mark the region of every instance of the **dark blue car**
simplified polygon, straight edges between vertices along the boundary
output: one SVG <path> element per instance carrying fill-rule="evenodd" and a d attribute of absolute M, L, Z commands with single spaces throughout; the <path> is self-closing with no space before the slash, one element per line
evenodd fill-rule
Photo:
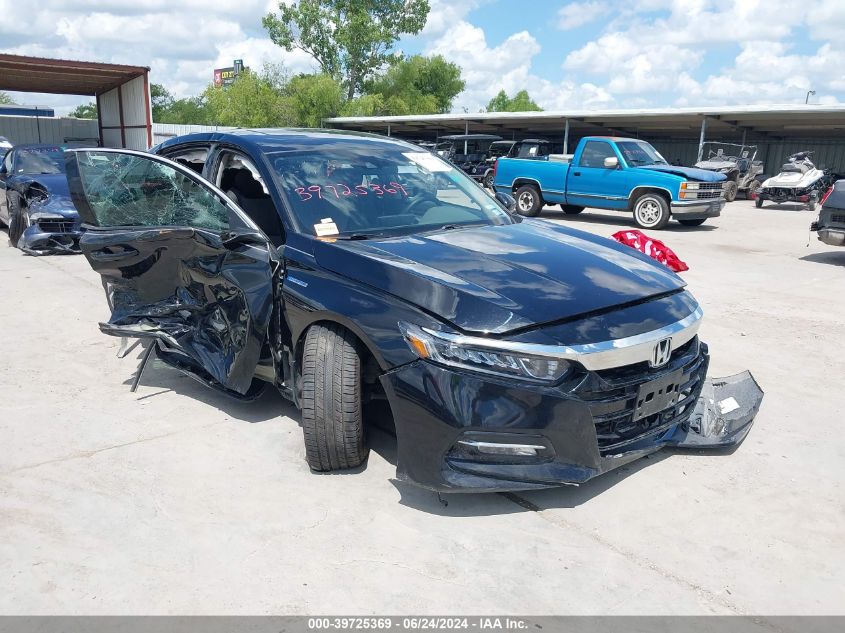
<path fill-rule="evenodd" d="M 68 150 L 69 188 L 85 225 L 80 248 L 102 278 L 113 315 L 100 329 L 109 335 L 141 338 L 165 362 L 234 397 L 252 399 L 270 384 L 301 408 L 307 461 L 315 472 L 356 467 L 366 460 L 370 412 L 386 407 L 396 426 L 399 476 L 438 491 L 507 490 L 577 483 L 667 445 L 708 446 L 736 444 L 748 433 L 762 395 L 748 374 L 711 383 L 706 380 L 708 349 L 696 336 L 703 312 L 679 276 L 639 252 L 594 235 L 513 214 L 457 168 L 419 147 L 391 138 L 329 131 L 243 130 L 238 132 L 197 134 L 169 140 L 149 154 L 124 150 Z M 717 402 L 737 403 L 713 415 Z"/>
<path fill-rule="evenodd" d="M 78 242 L 81 234 L 79 216 L 70 198 L 65 170 L 65 160 L 62 147 L 48 144 L 15 145 L 5 156 L 0 167 L 0 222 L 8 226 L 10 243 L 30 254 L 72 253 L 79 252 Z"/>

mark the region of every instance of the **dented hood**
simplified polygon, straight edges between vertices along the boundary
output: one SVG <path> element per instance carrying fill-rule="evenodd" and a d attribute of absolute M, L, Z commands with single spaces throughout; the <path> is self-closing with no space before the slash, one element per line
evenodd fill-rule
<path fill-rule="evenodd" d="M 636 167 L 639 169 L 644 169 L 669 173 L 680 176 L 692 181 L 709 182 L 718 182 L 726 180 L 726 175 L 706 170 L 693 167 L 685 167 L 666 165 L 648 165 Z"/>
<path fill-rule="evenodd" d="M 315 256 L 321 266 L 398 297 L 447 320 L 464 331 L 502 333 L 643 300 L 683 288 L 683 280 L 664 266 L 629 248 L 607 239 L 540 221 L 525 221 L 513 225 L 458 229 L 418 235 L 360 241 L 316 242 Z"/>

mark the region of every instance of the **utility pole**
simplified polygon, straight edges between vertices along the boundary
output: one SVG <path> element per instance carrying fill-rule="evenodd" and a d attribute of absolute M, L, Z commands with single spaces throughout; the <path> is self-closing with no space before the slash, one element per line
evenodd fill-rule
<path fill-rule="evenodd" d="M 806 95 L 805 102 L 805 104 L 808 104 L 809 100 L 809 96 L 817 94 L 815 90 L 809 90 Z"/>

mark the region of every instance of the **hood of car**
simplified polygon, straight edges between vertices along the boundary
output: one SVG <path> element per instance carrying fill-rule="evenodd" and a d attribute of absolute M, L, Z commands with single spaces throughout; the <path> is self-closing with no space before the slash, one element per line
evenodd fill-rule
<path fill-rule="evenodd" d="M 644 169 L 672 174 L 681 176 L 691 181 L 710 182 L 717 182 L 726 180 L 726 175 L 707 170 L 693 167 L 685 167 L 666 165 L 647 165 L 636 167 L 639 169 Z"/>
<path fill-rule="evenodd" d="M 512 225 L 459 229 L 427 234 L 361 241 L 316 242 L 315 255 L 320 265 L 338 274 L 349 277 L 407 301 L 453 324 L 463 331 L 501 333 L 593 313 L 640 301 L 682 288 L 684 281 L 667 268 L 635 250 L 607 239 L 540 221 L 529 220 Z"/>

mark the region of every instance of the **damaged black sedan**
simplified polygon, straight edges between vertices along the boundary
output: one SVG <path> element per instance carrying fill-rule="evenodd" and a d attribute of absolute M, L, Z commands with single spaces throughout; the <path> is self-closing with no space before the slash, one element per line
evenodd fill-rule
<path fill-rule="evenodd" d="M 679 277 L 650 258 L 610 240 L 563 226 L 519 217 L 488 194 L 452 164 L 413 145 L 384 137 L 323 131 L 245 131 L 199 134 L 169 140 L 151 153 L 97 149 L 69 151 L 67 172 L 72 194 L 86 227 L 80 245 L 92 268 L 102 276 L 112 314 L 102 331 L 115 336 L 145 339 L 159 359 L 236 398 L 253 398 L 270 384 L 301 408 L 307 463 L 316 472 L 356 467 L 368 458 L 366 403 L 386 401 L 394 420 L 398 446 L 398 476 L 437 491 L 496 491 L 576 484 L 666 446 L 721 446 L 738 444 L 749 431 L 763 395 L 749 373 L 715 381 L 707 379 L 708 349 L 697 337 L 703 311 Z"/>
<path fill-rule="evenodd" d="M 32 255 L 78 253 L 81 231 L 79 217 L 70 197 L 65 171 L 65 160 L 62 148 L 53 144 L 16 145 L 6 154 L 0 167 L 0 221 L 8 227 L 10 244 Z"/>

